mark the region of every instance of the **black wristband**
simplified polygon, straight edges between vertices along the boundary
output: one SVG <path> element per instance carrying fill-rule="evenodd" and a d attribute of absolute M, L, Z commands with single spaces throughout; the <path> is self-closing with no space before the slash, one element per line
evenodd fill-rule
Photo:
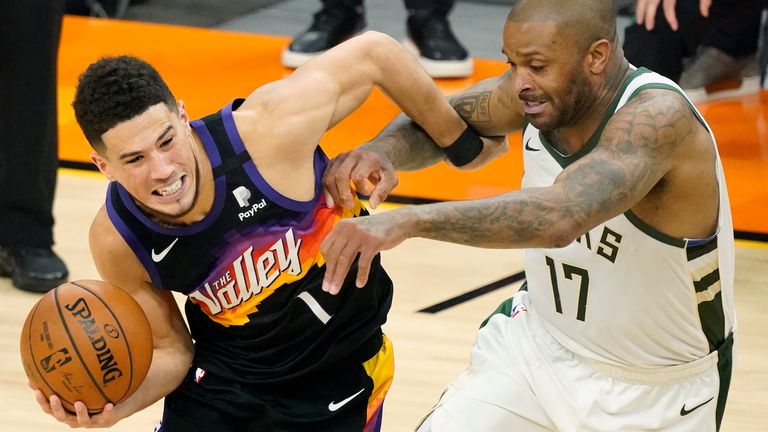
<path fill-rule="evenodd" d="M 454 166 L 461 167 L 466 165 L 473 161 L 480 154 L 483 149 L 483 143 L 479 136 L 473 128 L 469 124 L 462 134 L 450 145 L 443 149 L 448 159 Z"/>

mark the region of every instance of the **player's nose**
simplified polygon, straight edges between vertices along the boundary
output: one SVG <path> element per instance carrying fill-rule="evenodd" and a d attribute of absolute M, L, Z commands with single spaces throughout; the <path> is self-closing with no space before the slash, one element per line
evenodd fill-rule
<path fill-rule="evenodd" d="M 513 77 L 513 89 L 515 94 L 520 94 L 523 92 L 528 91 L 533 89 L 533 84 L 531 75 L 523 68 L 518 68 L 516 72 Z"/>
<path fill-rule="evenodd" d="M 150 174 L 153 179 L 164 179 L 169 177 L 174 172 L 175 168 L 169 155 L 161 153 L 155 153 L 151 155 L 149 163 L 150 170 Z"/>

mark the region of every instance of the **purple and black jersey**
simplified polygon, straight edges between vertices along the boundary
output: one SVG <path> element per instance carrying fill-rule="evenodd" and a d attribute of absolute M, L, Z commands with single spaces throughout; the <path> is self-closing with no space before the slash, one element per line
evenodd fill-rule
<path fill-rule="evenodd" d="M 248 154 L 236 129 L 232 113 L 243 101 L 237 100 L 216 113 L 191 123 L 204 146 L 214 172 L 215 196 L 212 208 L 205 218 L 191 225 L 170 227 L 158 224 L 141 211 L 124 188 L 116 182 L 109 184 L 106 207 L 111 221 L 145 267 L 155 287 L 180 292 L 188 297 L 185 309 L 195 346 L 195 365 L 208 371 L 230 379 L 249 382 L 279 382 L 351 357 L 358 360 L 369 359 L 381 346 L 381 328 L 391 303 L 392 284 L 376 257 L 367 286 L 361 290 L 354 287 L 354 267 L 350 272 L 346 287 L 335 297 L 321 290 L 325 266 L 319 247 L 325 236 L 341 218 L 368 214 L 358 201 L 353 212 L 326 208 L 321 199 L 321 181 L 328 159 L 319 147 L 315 153 L 315 197 L 309 201 L 296 201 L 281 195 L 266 182 Z"/>

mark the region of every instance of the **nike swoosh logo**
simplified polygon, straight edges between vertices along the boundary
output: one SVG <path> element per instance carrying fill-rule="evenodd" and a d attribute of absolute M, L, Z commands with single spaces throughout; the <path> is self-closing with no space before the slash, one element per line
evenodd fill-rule
<path fill-rule="evenodd" d="M 713 397 L 708 400 L 698 405 L 697 405 L 689 410 L 686 410 L 685 403 L 683 406 L 680 411 L 680 416 L 685 416 L 689 414 L 704 405 L 708 403 L 714 399 L 714 397 Z"/>
<path fill-rule="evenodd" d="M 531 139 L 530 137 L 526 142 L 525 145 L 525 150 L 530 151 L 537 152 L 541 150 L 537 148 L 530 147 L 529 143 Z"/>
<path fill-rule="evenodd" d="M 333 402 L 329 403 L 328 408 L 328 410 L 332 412 L 336 411 L 345 405 L 353 399 L 362 393 L 365 389 L 361 389 L 361 390 L 349 397 L 339 402 Z"/>
<path fill-rule="evenodd" d="M 165 257 L 176 243 L 179 239 L 178 237 L 163 250 L 159 253 L 156 253 L 153 248 L 151 251 L 151 256 L 153 261 L 157 263 L 158 263 L 164 259 Z"/>

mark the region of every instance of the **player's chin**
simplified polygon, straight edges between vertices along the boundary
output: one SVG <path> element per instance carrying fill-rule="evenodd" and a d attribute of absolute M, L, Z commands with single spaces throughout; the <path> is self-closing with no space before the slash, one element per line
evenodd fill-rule
<path fill-rule="evenodd" d="M 540 114 L 526 115 L 526 120 L 533 126 L 537 129 L 542 132 L 548 132 L 554 130 L 557 126 L 557 122 L 555 118 L 544 113 L 538 113 Z"/>
<path fill-rule="evenodd" d="M 153 194 L 148 200 L 142 202 L 143 205 L 152 213 L 164 219 L 174 219 L 186 215 L 191 210 L 193 198 L 187 199 L 168 200 L 157 196 Z"/>
<path fill-rule="evenodd" d="M 157 209 L 155 209 L 167 217 L 174 218 L 179 218 L 187 214 L 191 209 L 191 205 L 187 204 L 176 203 L 173 205 L 163 206 Z"/>

